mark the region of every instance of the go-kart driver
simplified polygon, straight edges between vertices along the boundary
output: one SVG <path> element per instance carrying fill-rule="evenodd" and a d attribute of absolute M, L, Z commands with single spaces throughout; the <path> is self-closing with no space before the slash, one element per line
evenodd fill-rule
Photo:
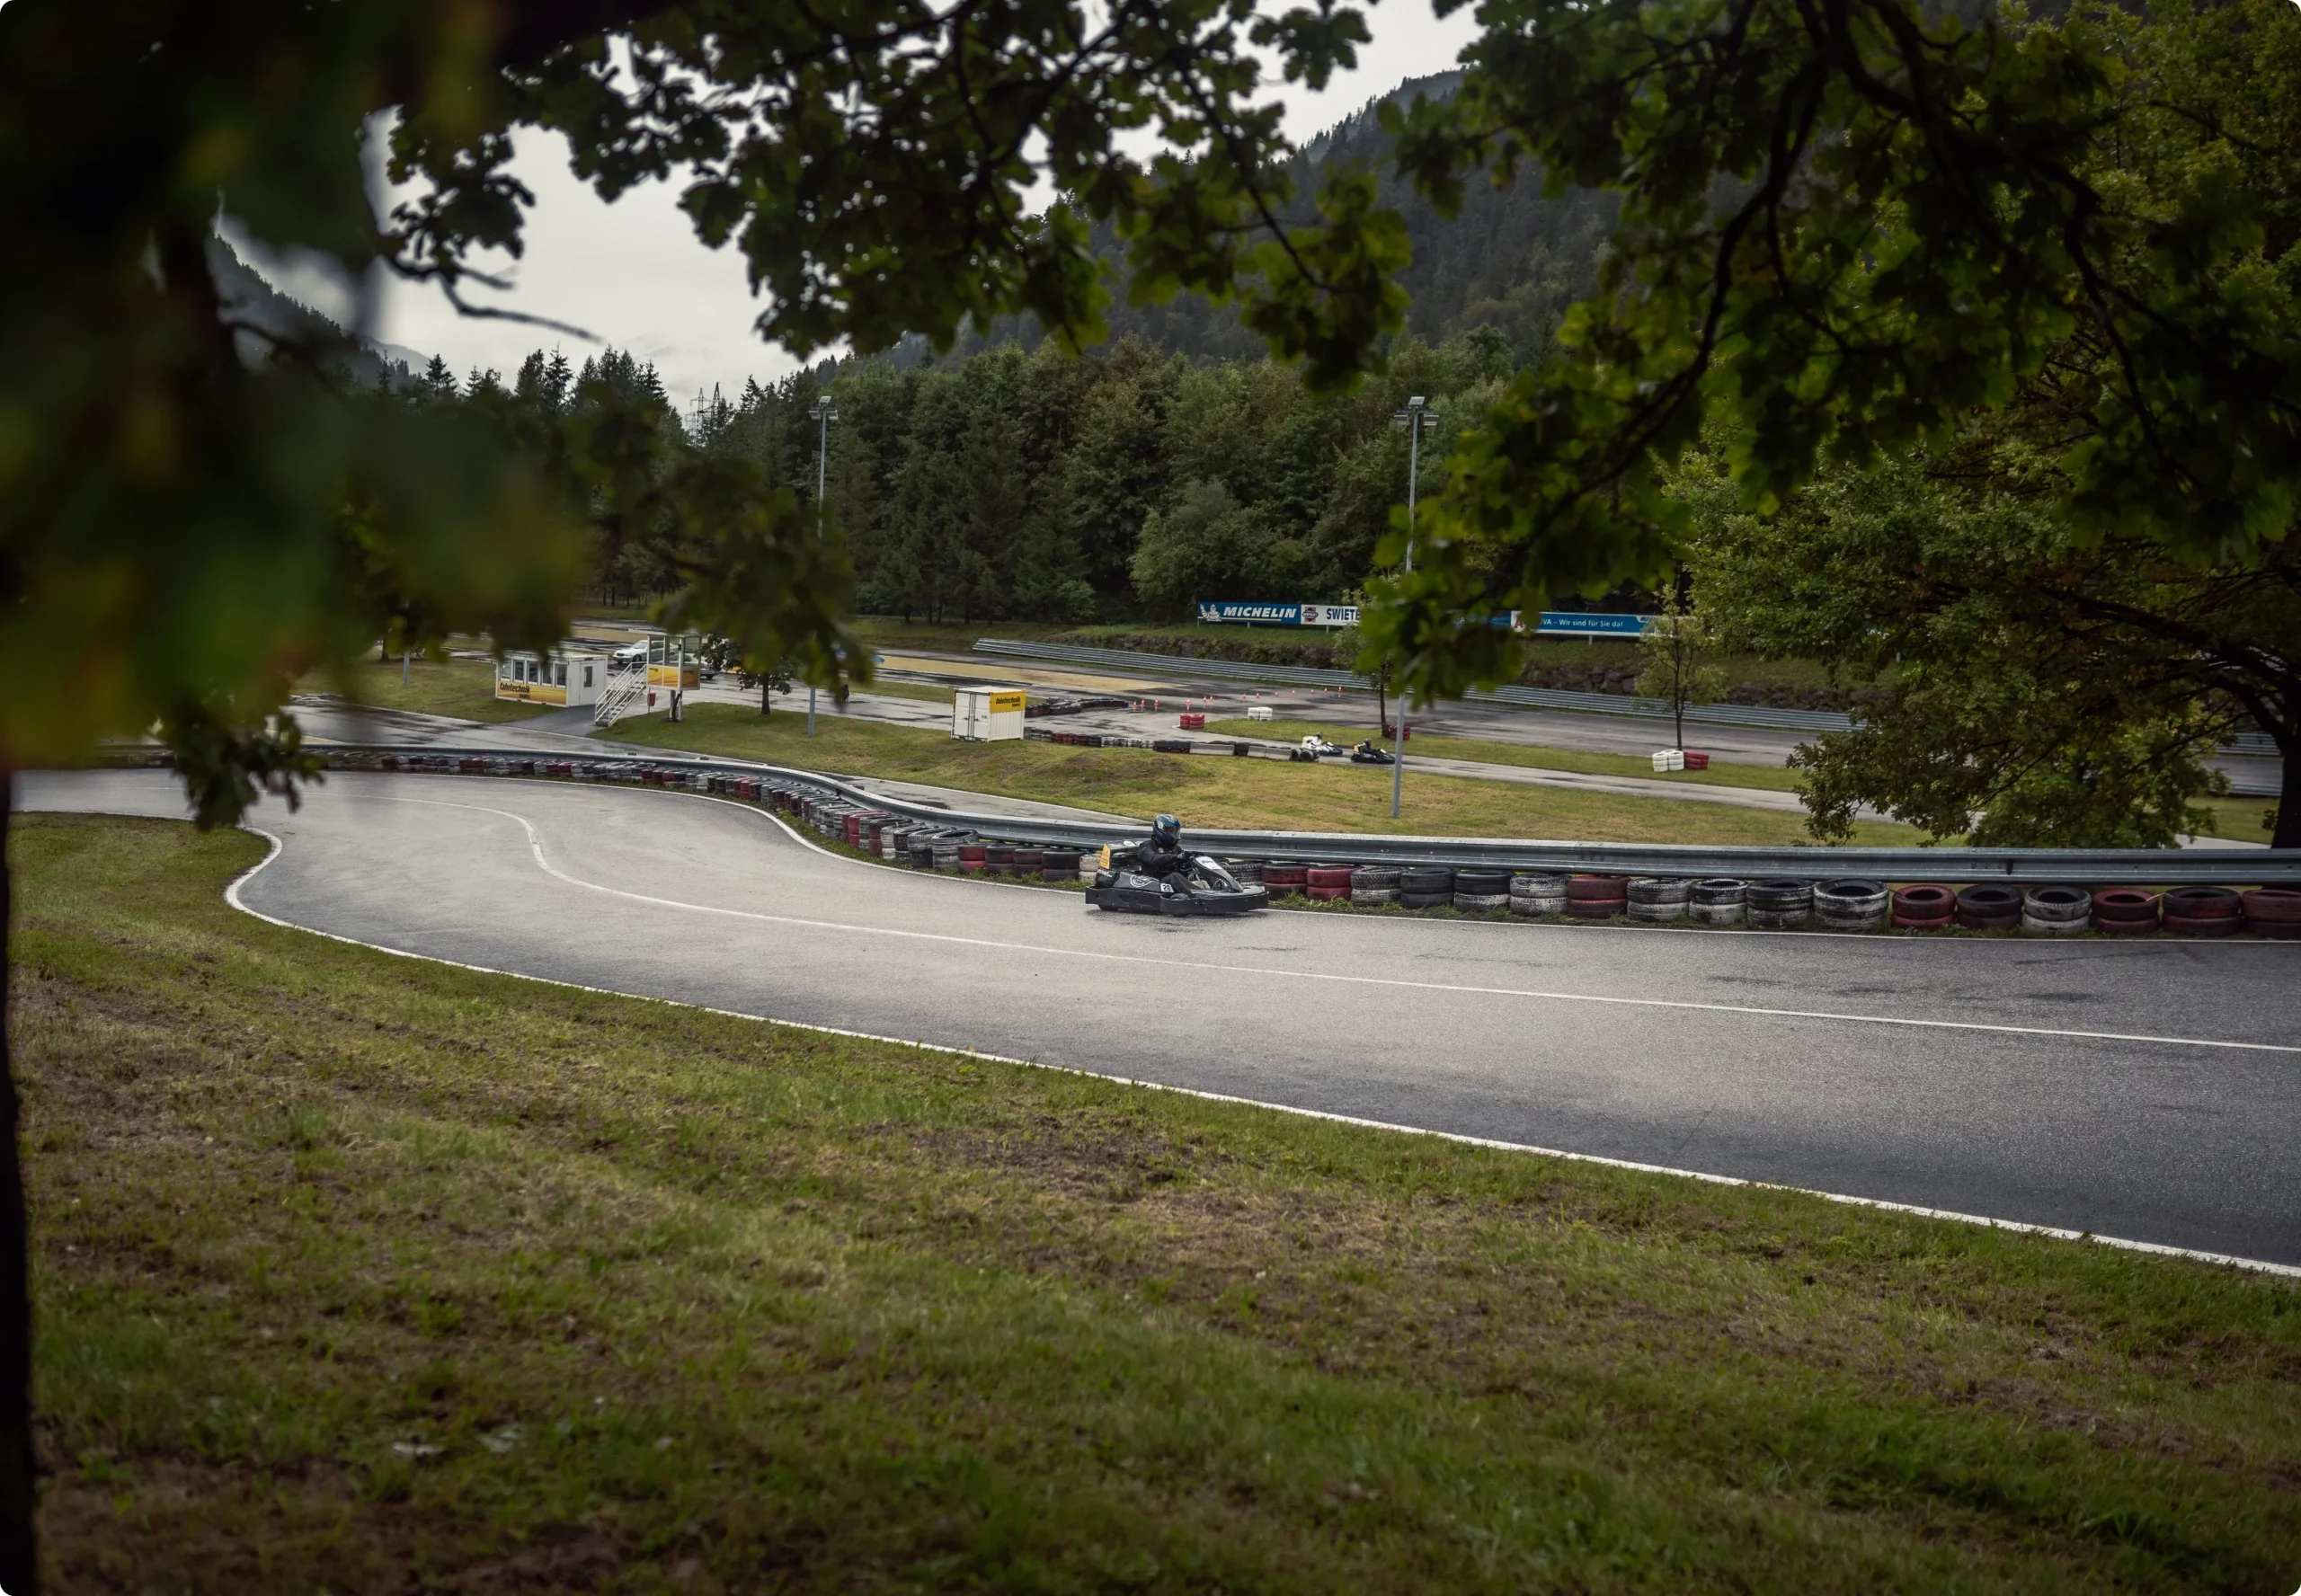
<path fill-rule="evenodd" d="M 1187 874 L 1191 863 L 1182 846 L 1179 819 L 1169 813 L 1160 813 L 1154 820 L 1150 836 L 1134 849 L 1134 867 L 1142 873 L 1156 878 Z"/>

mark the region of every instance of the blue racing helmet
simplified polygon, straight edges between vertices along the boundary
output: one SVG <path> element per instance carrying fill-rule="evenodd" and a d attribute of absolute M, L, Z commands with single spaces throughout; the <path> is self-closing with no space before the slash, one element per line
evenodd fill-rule
<path fill-rule="evenodd" d="M 1160 813 L 1154 820 L 1152 829 L 1153 838 L 1163 843 L 1175 844 L 1180 842 L 1181 828 L 1178 819 L 1170 813 Z"/>

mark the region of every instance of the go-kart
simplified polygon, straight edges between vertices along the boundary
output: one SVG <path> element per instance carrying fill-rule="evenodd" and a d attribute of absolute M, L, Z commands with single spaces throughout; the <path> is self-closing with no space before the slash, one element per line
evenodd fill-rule
<path fill-rule="evenodd" d="M 1299 745 L 1290 750 L 1289 758 L 1295 762 L 1315 762 L 1322 758 L 1342 756 L 1346 750 L 1317 734 L 1310 734 L 1302 738 Z"/>
<path fill-rule="evenodd" d="M 1193 856 L 1186 872 L 1161 877 L 1147 874 L 1129 863 L 1115 862 L 1112 869 L 1098 871 L 1085 895 L 1088 905 L 1114 912 L 1152 913 L 1177 916 L 1235 916 L 1266 908 L 1270 898 L 1265 886 L 1241 884 L 1211 856 Z"/>
<path fill-rule="evenodd" d="M 1362 740 L 1350 752 L 1349 758 L 1353 763 L 1377 765 L 1389 765 L 1394 763 L 1394 757 L 1391 752 L 1374 744 L 1370 740 Z"/>

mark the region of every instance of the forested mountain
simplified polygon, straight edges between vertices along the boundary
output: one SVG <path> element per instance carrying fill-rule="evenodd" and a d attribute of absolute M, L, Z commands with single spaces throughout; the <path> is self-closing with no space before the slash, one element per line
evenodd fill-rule
<path fill-rule="evenodd" d="M 260 359 L 269 348 L 263 333 L 287 340 L 331 341 L 342 335 L 342 330 L 323 314 L 276 288 L 247 264 L 224 238 L 211 235 L 208 243 L 209 262 L 225 310 L 246 329 L 235 336 L 244 356 Z M 405 348 L 359 338 L 347 361 L 350 375 L 365 385 L 403 384 L 413 379 L 425 358 Z"/>
<path fill-rule="evenodd" d="M 1311 197 L 1327 165 L 1362 164 L 1376 177 L 1381 201 L 1406 219 L 1413 261 L 1399 279 L 1408 294 L 1408 331 L 1434 344 L 1485 324 L 1501 331 L 1517 364 L 1538 357 L 1568 305 L 1589 291 L 1617 208 L 1613 196 L 1580 190 L 1546 200 L 1539 173 L 1529 170 L 1507 189 L 1472 180 L 1459 214 L 1444 219 L 1390 168 L 1390 139 L 1379 126 L 1377 99 L 1308 144 L 1291 171 L 1297 197 L 1284 213 L 1291 223 L 1312 219 Z M 1113 343 L 1134 336 L 1159 349 L 1193 356 L 1250 360 L 1261 357 L 1262 344 L 1230 312 L 1187 295 L 1160 306 L 1112 308 Z M 1384 99 L 1408 106 L 1419 95 L 1437 100 L 1453 93 L 1462 75 L 1454 72 L 1407 81 Z M 1007 322 L 966 346 L 972 350 L 1010 341 L 1035 349 L 1041 336 L 1035 324 Z"/>

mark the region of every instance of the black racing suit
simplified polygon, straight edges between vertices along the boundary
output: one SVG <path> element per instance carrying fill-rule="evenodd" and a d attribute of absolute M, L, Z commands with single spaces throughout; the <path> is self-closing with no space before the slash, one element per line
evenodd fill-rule
<path fill-rule="evenodd" d="M 1157 878 L 1186 874 L 1191 862 L 1179 841 L 1167 842 L 1154 836 L 1141 843 L 1134 851 L 1134 867 L 1142 873 Z"/>

